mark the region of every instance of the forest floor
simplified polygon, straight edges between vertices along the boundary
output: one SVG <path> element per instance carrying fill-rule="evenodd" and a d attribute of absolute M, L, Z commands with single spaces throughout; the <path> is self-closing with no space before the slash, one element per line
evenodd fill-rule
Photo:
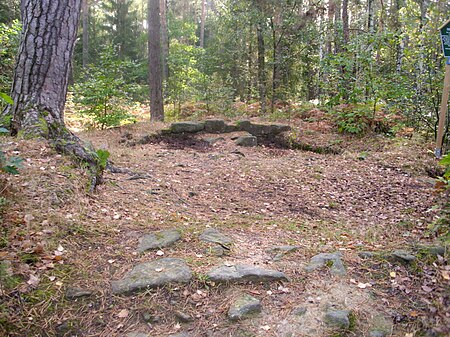
<path fill-rule="evenodd" d="M 304 143 L 340 149 L 340 154 L 322 154 L 273 146 L 239 147 L 227 135 L 210 145 L 210 139 L 219 135 L 199 134 L 191 137 L 157 138 L 141 143 L 142 138 L 166 125 L 141 122 L 115 129 L 78 133 L 81 138 L 109 151 L 114 165 L 131 170 L 134 174 L 105 172 L 105 182 L 92 195 L 87 192 L 88 175 L 67 158 L 57 154 L 44 142 L 5 138 L 3 147 L 8 155 L 17 155 L 26 159 L 19 175 L 3 177 L 2 226 L 0 249 L 0 335 L 11 336 L 258 336 L 445 336 L 450 323 L 448 252 L 438 251 L 444 245 L 429 228 L 440 216 L 439 207 L 446 197 L 434 187 L 436 180 L 428 175 L 438 169 L 431 150 L 434 146 L 414 136 L 409 138 L 368 135 L 362 138 L 341 135 L 326 121 L 289 120 L 293 135 Z M 111 290 L 111 282 L 120 279 L 138 263 L 156 260 L 162 257 L 182 258 L 193 271 L 193 279 L 185 285 L 169 285 L 127 295 L 114 295 Z M 289 281 L 221 284 L 210 281 L 206 275 L 211 268 L 224 265 L 246 264 L 284 272 Z M 183 237 L 170 247 L 141 253 L 136 252 L 141 236 L 163 229 L 178 229 Z M 248 319 L 232 322 L 226 317 L 230 304 L 244 292 L 261 301 L 263 311 Z M 206 228 L 215 228 L 233 240 L 232 248 L 221 257 L 208 252 L 209 244 L 198 237 Z M 329 264 L 310 273 L 304 269 L 316 254 L 340 252 L 346 275 L 334 275 Z M 324 317 L 328 310 L 349 310 L 349 325 L 339 328 L 326 323 Z M 274 258 L 269 248 L 294 244 L 298 250 Z M 415 257 L 413 261 L 392 258 L 392 251 L 405 250 Z M 67 289 L 86 290 L 85 296 L 67 298 Z"/>

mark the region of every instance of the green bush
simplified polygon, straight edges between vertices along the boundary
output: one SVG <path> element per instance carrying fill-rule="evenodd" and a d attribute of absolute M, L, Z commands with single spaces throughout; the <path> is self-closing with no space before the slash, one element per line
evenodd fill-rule
<path fill-rule="evenodd" d="M 124 78 L 124 75 L 130 66 L 130 62 L 118 60 L 115 56 L 112 47 L 108 47 L 101 53 L 99 65 L 91 66 L 85 76 L 86 80 L 78 84 L 75 84 L 73 88 L 74 96 L 73 100 L 80 108 L 79 113 L 92 119 L 94 127 L 102 129 L 118 126 L 127 121 L 134 121 L 134 117 L 127 113 L 127 108 L 131 102 L 129 88 Z"/>

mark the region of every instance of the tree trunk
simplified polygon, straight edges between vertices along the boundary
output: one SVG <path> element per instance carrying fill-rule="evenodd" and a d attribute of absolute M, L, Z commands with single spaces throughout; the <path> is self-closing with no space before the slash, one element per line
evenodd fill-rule
<path fill-rule="evenodd" d="M 161 35 L 160 12 L 160 0 L 149 0 L 148 5 L 148 25 L 149 33 L 148 31 L 149 67 L 150 102 L 151 120 L 154 121 L 164 121 L 164 109 L 162 95 L 161 46 Z"/>
<path fill-rule="evenodd" d="M 202 0 L 201 13 L 201 17 L 200 36 L 200 47 L 203 48 L 204 48 L 204 41 L 205 29 L 206 11 L 206 0 Z"/>
<path fill-rule="evenodd" d="M 160 8 L 161 30 L 161 40 L 162 46 L 161 50 L 162 54 L 162 77 L 163 81 L 167 81 L 169 76 L 168 62 L 169 48 L 168 30 L 167 19 L 167 0 L 160 0 Z"/>
<path fill-rule="evenodd" d="M 343 33 L 343 37 L 344 49 L 347 49 L 348 41 L 349 43 L 349 25 L 348 6 L 348 0 L 343 0 L 342 3 L 342 17 Z"/>
<path fill-rule="evenodd" d="M 84 147 L 79 139 L 67 129 L 64 123 L 64 111 L 71 60 L 76 38 L 81 6 L 81 0 L 22 0 L 22 15 L 23 27 L 19 51 L 11 93 L 14 104 L 3 111 L 3 118 L 11 120 L 5 124 L 11 128 L 11 134 L 29 138 L 44 138 L 50 140 L 51 144 L 60 152 L 72 155 L 77 159 L 87 164 L 93 175 L 91 186 L 92 190 L 99 182 L 103 171 L 96 153 Z"/>
<path fill-rule="evenodd" d="M 82 37 L 83 41 L 82 48 L 82 65 L 84 70 L 86 71 L 89 63 L 89 5 L 88 0 L 83 0 L 82 3 Z"/>
<path fill-rule="evenodd" d="M 257 27 L 257 40 L 258 62 L 258 85 L 259 89 L 260 107 L 260 111 L 262 115 L 266 113 L 266 80 L 265 57 L 265 48 L 263 30 L 262 26 L 264 25 L 260 22 L 258 22 Z"/>

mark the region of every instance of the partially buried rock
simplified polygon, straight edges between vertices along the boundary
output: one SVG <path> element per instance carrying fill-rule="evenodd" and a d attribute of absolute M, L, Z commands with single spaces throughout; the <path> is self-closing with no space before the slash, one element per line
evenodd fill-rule
<path fill-rule="evenodd" d="M 68 299 L 75 299 L 83 297 L 91 296 L 93 293 L 92 291 L 85 289 L 74 287 L 68 287 L 66 291 L 65 297 Z"/>
<path fill-rule="evenodd" d="M 302 316 L 307 313 L 307 308 L 302 306 L 301 307 L 297 307 L 292 310 L 292 314 L 296 316 Z"/>
<path fill-rule="evenodd" d="M 257 146 L 257 137 L 249 135 L 250 136 L 242 136 L 236 139 L 235 141 L 236 145 L 246 147 L 253 147 Z"/>
<path fill-rule="evenodd" d="M 208 228 L 201 234 L 199 238 L 203 241 L 214 243 L 216 243 L 223 246 L 230 246 L 233 242 L 231 238 L 223 234 L 216 229 L 214 228 Z"/>
<path fill-rule="evenodd" d="M 267 249 L 266 252 L 267 252 L 273 256 L 273 260 L 278 261 L 282 259 L 283 257 L 284 256 L 299 249 L 299 246 L 292 246 L 287 245 L 283 246 L 274 246 Z"/>
<path fill-rule="evenodd" d="M 193 318 L 188 314 L 179 310 L 174 312 L 174 315 L 177 321 L 184 323 L 187 323 L 193 321 Z"/>
<path fill-rule="evenodd" d="M 219 267 L 218 267 L 208 273 L 209 279 L 214 282 L 245 282 L 249 281 L 256 282 L 285 281 L 288 280 L 284 273 L 278 271 L 260 268 L 255 266 L 249 265 L 224 265 Z"/>
<path fill-rule="evenodd" d="M 125 335 L 125 337 L 150 337 L 150 335 L 146 333 L 140 332 L 136 332 L 136 331 L 134 332 L 130 332 Z"/>
<path fill-rule="evenodd" d="M 335 253 L 322 253 L 312 257 L 310 262 L 305 268 L 306 272 L 311 272 L 315 270 L 323 267 L 327 265 L 329 266 L 332 274 L 339 275 L 346 275 L 346 270 L 341 259 L 341 254 L 338 252 Z"/>
<path fill-rule="evenodd" d="M 226 250 L 221 246 L 219 245 L 215 245 L 210 247 L 209 246 L 206 250 L 205 248 L 205 254 L 211 255 L 214 256 L 220 257 L 224 255 L 225 255 Z"/>
<path fill-rule="evenodd" d="M 204 123 L 194 122 L 179 122 L 177 123 L 172 123 L 170 127 L 170 131 L 173 133 L 194 133 L 199 132 L 203 130 L 205 126 Z"/>
<path fill-rule="evenodd" d="M 223 133 L 226 131 L 227 127 L 227 126 L 224 120 L 216 119 L 211 119 L 209 120 L 205 120 L 204 125 L 204 131 L 210 133 Z"/>
<path fill-rule="evenodd" d="M 245 294 L 240 297 L 234 302 L 232 304 L 228 312 L 228 318 L 233 321 L 241 320 L 247 318 L 253 314 L 261 312 L 262 307 L 259 300 L 247 294 Z"/>
<path fill-rule="evenodd" d="M 164 230 L 153 234 L 148 234 L 140 238 L 138 248 L 137 247 L 138 252 L 145 252 L 143 251 L 154 249 L 166 247 L 171 245 L 180 239 L 181 239 L 181 235 L 179 231 L 173 229 L 171 230 Z"/>
<path fill-rule="evenodd" d="M 369 337 L 386 337 L 387 335 L 388 334 L 384 331 L 380 330 L 376 329 L 378 330 L 371 330 L 369 333 Z"/>
<path fill-rule="evenodd" d="M 411 253 L 407 251 L 403 250 L 397 250 L 392 253 L 392 255 L 393 257 L 401 261 L 409 263 L 415 261 L 416 259 L 416 257 Z"/>
<path fill-rule="evenodd" d="M 327 324 L 331 326 L 337 327 L 341 329 L 348 329 L 350 326 L 350 316 L 351 312 L 347 310 L 330 310 L 326 312 L 324 319 Z"/>
<path fill-rule="evenodd" d="M 166 337 L 190 337 L 191 335 L 186 332 L 181 332 L 183 333 L 171 334 Z"/>
<path fill-rule="evenodd" d="M 120 294 L 129 293 L 148 288 L 154 288 L 168 284 L 175 283 L 188 283 L 192 277 L 192 273 L 190 269 L 182 259 L 172 258 L 162 258 L 154 261 L 138 264 L 120 280 L 111 282 L 112 288 L 112 292 L 115 294 Z"/>

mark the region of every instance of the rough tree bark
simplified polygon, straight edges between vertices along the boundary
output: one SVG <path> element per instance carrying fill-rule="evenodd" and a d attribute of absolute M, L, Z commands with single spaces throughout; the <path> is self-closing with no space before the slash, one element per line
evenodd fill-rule
<path fill-rule="evenodd" d="M 83 42 L 82 47 L 82 61 L 83 69 L 86 71 L 89 63 L 89 26 L 89 0 L 82 0 L 82 38 Z"/>
<path fill-rule="evenodd" d="M 168 62 L 169 48 L 168 30 L 167 19 L 167 0 L 160 0 L 160 7 L 161 29 L 161 40 L 162 46 L 161 50 L 162 54 L 162 62 L 163 80 L 167 80 L 169 76 Z"/>
<path fill-rule="evenodd" d="M 149 0 L 148 5 L 148 36 L 149 74 L 150 96 L 150 101 L 151 121 L 164 121 L 164 110 L 162 94 L 162 80 L 161 57 L 161 34 L 160 11 L 160 0 Z"/>
<path fill-rule="evenodd" d="M 263 31 L 263 26 L 262 22 L 258 22 L 257 27 L 257 40 L 258 62 L 258 81 L 260 104 L 260 110 L 261 114 L 265 114 L 267 110 L 266 93 L 266 80 L 265 57 L 265 47 Z"/>
<path fill-rule="evenodd" d="M 206 11 L 206 0 L 202 0 L 201 7 L 201 17 L 200 36 L 200 47 L 203 48 L 204 48 L 204 41 L 205 29 Z"/>
<path fill-rule="evenodd" d="M 76 37 L 81 5 L 81 0 L 22 0 L 22 14 L 23 28 L 11 94 L 14 104 L 3 111 L 3 124 L 9 127 L 12 135 L 29 138 L 46 138 L 60 152 L 71 155 L 88 166 L 92 173 L 91 190 L 100 182 L 103 170 L 96 153 L 92 150 L 85 148 L 79 138 L 67 129 L 64 122 L 64 111 L 70 67 Z"/>

